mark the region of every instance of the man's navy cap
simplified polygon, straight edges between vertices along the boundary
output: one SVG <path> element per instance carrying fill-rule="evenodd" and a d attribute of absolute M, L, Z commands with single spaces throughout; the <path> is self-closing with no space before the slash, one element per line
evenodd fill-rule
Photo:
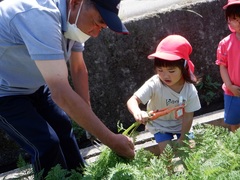
<path fill-rule="evenodd" d="M 118 14 L 120 6 L 120 1 L 122 0 L 92 0 L 95 4 L 97 9 L 102 17 L 107 26 L 112 30 L 118 33 L 126 34 L 130 34 L 129 33 L 127 29 L 124 24 L 123 24 L 118 16 Z"/>

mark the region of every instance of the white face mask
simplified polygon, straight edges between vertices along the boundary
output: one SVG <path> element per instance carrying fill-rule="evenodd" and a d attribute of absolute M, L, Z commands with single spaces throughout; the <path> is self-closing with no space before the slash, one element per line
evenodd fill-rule
<path fill-rule="evenodd" d="M 76 16 L 75 24 L 71 24 L 69 23 L 69 19 L 71 11 L 71 8 L 69 11 L 68 15 L 67 30 L 64 34 L 64 36 L 65 38 L 80 42 L 80 43 L 84 43 L 86 41 L 90 38 L 90 36 L 86 34 L 79 29 L 76 24 L 77 23 L 80 12 L 81 10 L 82 4 L 82 2 L 78 11 L 77 18 Z"/>

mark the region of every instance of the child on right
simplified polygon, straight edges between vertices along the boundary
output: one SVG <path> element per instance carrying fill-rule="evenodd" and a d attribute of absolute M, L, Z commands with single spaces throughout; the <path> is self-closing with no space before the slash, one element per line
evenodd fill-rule
<path fill-rule="evenodd" d="M 225 15 L 229 28 L 232 33 L 224 38 L 220 41 L 217 50 L 217 58 L 216 63 L 220 68 L 220 72 L 223 83 L 222 87 L 224 91 L 224 122 L 230 125 L 231 132 L 235 132 L 240 126 L 240 0 L 228 0 L 228 2 L 223 8 L 225 11 Z"/>

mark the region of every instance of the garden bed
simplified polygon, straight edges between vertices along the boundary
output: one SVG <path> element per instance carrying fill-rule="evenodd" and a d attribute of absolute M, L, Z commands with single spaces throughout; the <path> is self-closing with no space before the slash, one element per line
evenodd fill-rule
<path fill-rule="evenodd" d="M 210 124 L 227 128 L 229 128 L 230 127 L 223 122 L 223 116 L 224 112 L 223 110 L 219 110 L 213 112 L 198 116 L 194 117 L 193 126 L 195 126 L 198 124 Z M 136 137 L 135 146 L 136 151 L 143 148 L 150 151 L 151 152 L 156 155 L 158 155 L 159 154 L 157 145 L 153 138 L 153 135 L 149 132 L 145 131 L 141 131 Z M 81 152 L 83 156 L 87 163 L 92 163 L 98 158 L 101 151 L 102 145 L 94 141 L 93 143 L 94 145 L 84 148 L 80 149 Z M 6 180 L 9 179 L 13 178 L 17 176 L 19 177 L 19 169 L 16 169 L 11 171 L 0 174 L 0 179 L 5 177 Z"/>
<path fill-rule="evenodd" d="M 198 124 L 210 124 L 227 128 L 229 128 L 229 126 L 224 123 L 223 118 L 224 114 L 224 110 L 223 109 L 212 112 L 204 114 L 199 116 L 194 117 L 193 123 L 193 127 L 194 126 Z M 155 141 L 154 140 L 153 136 L 150 132 L 146 131 L 143 131 L 139 133 L 136 138 L 135 147 L 136 150 L 143 148 L 148 150 L 156 155 L 158 155 L 159 154 L 157 145 Z M 101 151 L 100 150 L 101 144 L 95 143 L 93 142 L 94 145 L 81 149 L 81 152 L 86 161 L 90 163 L 95 161 Z"/>

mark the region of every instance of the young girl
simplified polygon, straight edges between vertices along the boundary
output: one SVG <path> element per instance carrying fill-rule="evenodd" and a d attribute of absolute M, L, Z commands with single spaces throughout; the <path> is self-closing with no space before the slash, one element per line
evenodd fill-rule
<path fill-rule="evenodd" d="M 133 115 L 136 121 L 146 125 L 146 128 L 153 134 L 158 145 L 161 153 L 162 153 L 167 144 L 172 140 L 174 135 L 176 135 L 179 143 L 184 140 L 192 125 L 194 111 L 200 109 L 201 107 L 197 91 L 193 83 L 196 83 L 196 78 L 193 73 L 194 71 L 194 66 L 189 57 L 192 51 L 192 48 L 189 42 L 183 37 L 179 35 L 169 35 L 160 42 L 156 50 L 156 52 L 148 56 L 148 59 L 153 59 L 156 75 L 153 76 L 143 84 L 141 88 L 137 90 L 132 97 L 128 100 L 127 105 L 129 110 Z M 147 102 L 147 111 L 142 111 L 139 107 L 139 103 L 146 104 Z M 160 117 L 156 116 L 159 112 Z"/>
<path fill-rule="evenodd" d="M 226 19 L 228 23 L 229 28 L 232 33 L 220 41 L 217 50 L 217 58 L 216 63 L 220 68 L 220 72 L 223 82 L 224 82 L 222 87 L 224 91 L 224 110 L 225 108 L 224 119 L 225 123 L 230 125 L 231 131 L 236 131 L 240 126 L 240 113 L 239 109 L 240 105 L 240 0 L 228 0 L 228 4 L 224 5 Z"/>

